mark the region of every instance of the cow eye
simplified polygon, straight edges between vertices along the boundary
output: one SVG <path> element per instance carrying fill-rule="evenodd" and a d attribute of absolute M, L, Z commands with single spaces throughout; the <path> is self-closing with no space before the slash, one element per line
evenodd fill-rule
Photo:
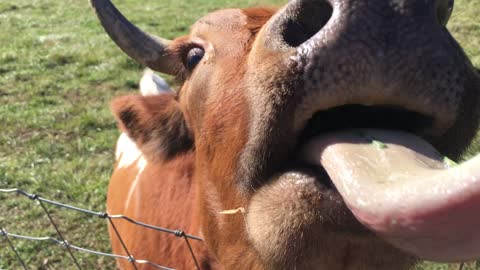
<path fill-rule="evenodd" d="M 200 62 L 204 56 L 205 55 L 205 51 L 201 48 L 197 47 L 194 47 L 188 51 L 185 61 L 186 68 L 190 70 L 193 70 Z"/>
<path fill-rule="evenodd" d="M 440 23 L 445 26 L 448 22 L 452 14 L 454 6 L 454 0 L 441 0 L 437 1 L 437 18 L 439 22 Z"/>

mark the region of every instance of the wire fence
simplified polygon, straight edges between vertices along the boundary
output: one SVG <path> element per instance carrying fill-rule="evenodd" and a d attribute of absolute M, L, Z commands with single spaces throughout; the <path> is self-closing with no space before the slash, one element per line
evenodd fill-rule
<path fill-rule="evenodd" d="M 22 235 L 11 233 L 4 228 L 0 226 L 0 238 L 4 238 L 8 246 L 15 255 L 24 270 L 28 269 L 25 262 L 17 251 L 11 239 L 13 238 L 34 241 L 47 241 L 55 243 L 65 248 L 74 265 L 78 269 L 82 269 L 78 260 L 73 251 L 83 252 L 95 255 L 125 260 L 129 262 L 135 270 L 139 264 L 146 264 L 158 269 L 170 270 L 174 269 L 147 260 L 135 259 L 134 254 L 131 254 L 128 248 L 122 238 L 113 221 L 121 219 L 135 225 L 157 231 L 161 233 L 171 234 L 184 240 L 185 244 L 188 248 L 191 257 L 197 269 L 200 269 L 198 262 L 189 240 L 200 241 L 204 241 L 199 237 L 188 234 L 181 230 L 173 230 L 152 225 L 140 222 L 123 215 L 111 215 L 105 212 L 97 212 L 46 199 L 36 194 L 32 194 L 19 189 L 0 189 L 0 193 L 5 193 L 18 194 L 26 197 L 33 201 L 37 201 L 51 224 L 54 228 L 58 238 L 48 237 L 37 237 Z M 127 256 L 102 252 L 97 251 L 84 248 L 74 245 L 66 240 L 47 208 L 46 205 L 52 205 L 57 207 L 75 211 L 107 220 L 122 246 Z"/>
<path fill-rule="evenodd" d="M 5 193 L 18 194 L 26 197 L 33 201 L 37 201 L 51 224 L 55 229 L 58 239 L 51 237 L 36 237 L 16 234 L 8 232 L 6 229 L 0 226 L 0 238 L 4 238 L 7 243 L 7 247 L 13 252 L 18 260 L 19 264 L 26 270 L 28 269 L 25 262 L 17 251 L 11 239 L 11 238 L 35 241 L 48 241 L 57 244 L 66 249 L 69 256 L 72 260 L 76 268 L 82 269 L 73 251 L 75 251 L 112 258 L 125 260 L 129 262 L 134 269 L 138 269 L 137 265 L 142 264 L 146 264 L 158 269 L 169 270 L 173 270 L 173 268 L 168 267 L 146 260 L 136 259 L 130 252 L 122 238 L 113 221 L 121 219 L 138 226 L 154 230 L 163 233 L 171 234 L 184 240 L 193 261 L 195 263 L 196 269 L 200 269 L 196 256 L 190 244 L 189 240 L 199 241 L 203 241 L 202 238 L 188 234 L 181 230 L 173 230 L 152 225 L 140 222 L 123 215 L 111 215 L 105 212 L 97 212 L 46 199 L 36 194 L 32 194 L 19 189 L 0 189 L 0 193 Z M 52 205 L 57 207 L 75 211 L 107 220 L 118 238 L 127 256 L 102 252 L 83 248 L 72 244 L 67 241 L 61 232 L 57 224 L 46 207 L 46 205 Z M 459 270 L 464 270 L 465 263 L 459 264 Z"/>

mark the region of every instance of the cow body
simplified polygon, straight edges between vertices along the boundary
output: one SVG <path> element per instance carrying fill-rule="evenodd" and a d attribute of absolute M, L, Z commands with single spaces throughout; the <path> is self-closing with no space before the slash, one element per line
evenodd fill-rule
<path fill-rule="evenodd" d="M 182 83 L 178 91 L 145 96 L 134 95 L 119 97 L 112 102 L 112 110 L 123 133 L 118 146 L 117 164 L 110 184 L 107 203 L 109 213 L 123 214 L 142 222 L 185 231 L 203 238 L 203 242 L 195 242 L 193 247 L 202 269 L 245 269 L 404 270 L 413 266 L 417 260 L 457 261 L 480 257 L 480 235 L 475 228 L 480 219 L 471 216 L 480 210 L 480 158 L 475 159 L 453 169 L 443 164 L 443 155 L 459 160 L 474 139 L 480 120 L 480 78 L 464 53 L 445 28 L 453 8 L 453 0 L 294 0 L 280 10 L 265 8 L 219 10 L 207 15 L 195 23 L 188 35 L 169 41 L 146 34 L 127 21 L 108 0 L 91 0 L 107 33 L 131 57 L 152 69 L 175 76 Z M 117 226 L 130 252 L 137 257 L 180 269 L 191 269 L 194 265 L 185 244 L 172 236 L 118 222 Z M 126 254 L 110 228 L 114 253 Z M 463 235 L 444 237 L 452 228 L 461 228 Z M 132 269 L 129 263 L 119 261 L 121 269 Z"/>
<path fill-rule="evenodd" d="M 115 213 L 124 215 L 140 222 L 177 230 L 196 235 L 201 235 L 198 219 L 195 215 L 195 186 L 193 185 L 194 157 L 192 153 L 180 156 L 161 165 L 149 162 L 133 140 L 126 133 L 122 133 L 117 143 L 116 150 L 116 165 L 110 181 L 107 199 L 107 213 Z M 183 238 L 170 234 L 159 232 L 152 229 L 143 228 L 125 221 L 113 221 L 117 229 L 132 256 L 136 259 L 145 260 L 164 266 L 180 269 L 194 269 L 196 265 Z M 164 80 L 156 75 L 151 70 L 146 70 L 140 84 L 140 91 L 143 96 L 158 95 L 169 93 L 171 90 Z M 190 240 L 197 262 L 206 270 L 215 262 L 209 258 L 204 244 L 195 240 Z M 113 228 L 109 227 L 113 253 L 128 256 Z M 119 268 L 126 269 L 133 268 L 132 264 L 126 260 L 118 260 Z M 137 269 L 148 269 L 153 266 L 139 264 Z M 153 203 L 156 207 L 150 207 Z"/>

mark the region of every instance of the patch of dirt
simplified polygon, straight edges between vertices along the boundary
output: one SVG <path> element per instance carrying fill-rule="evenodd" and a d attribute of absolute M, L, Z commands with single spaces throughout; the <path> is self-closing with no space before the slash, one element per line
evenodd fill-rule
<path fill-rule="evenodd" d="M 11 94 L 6 91 L 7 90 L 0 89 L 0 97 L 7 96 Z"/>

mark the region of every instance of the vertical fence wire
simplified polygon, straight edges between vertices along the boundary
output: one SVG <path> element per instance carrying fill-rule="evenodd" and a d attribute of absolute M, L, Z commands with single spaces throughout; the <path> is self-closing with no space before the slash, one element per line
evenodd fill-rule
<path fill-rule="evenodd" d="M 9 238 L 7 233 L 5 229 L 2 227 L 0 227 L 0 236 L 4 236 L 9 246 L 13 252 L 16 256 L 18 260 L 21 264 L 24 269 L 24 270 L 28 270 L 28 269 L 25 263 L 17 251 L 13 244 Z"/>
<path fill-rule="evenodd" d="M 114 231 L 121 244 L 129 259 L 127 260 L 131 263 L 135 270 L 137 270 L 137 266 L 134 258 L 129 251 L 127 247 L 120 234 L 111 218 L 108 218 L 108 220 Z"/>
<path fill-rule="evenodd" d="M 42 209 L 43 209 L 49 220 L 63 244 L 72 259 L 73 260 L 76 267 L 81 270 L 80 264 L 79 263 L 73 253 L 68 242 L 65 239 L 63 235 L 59 229 L 57 225 L 50 214 L 48 210 L 44 204 L 41 200 L 37 200 L 38 198 L 38 196 L 37 195 L 33 195 L 31 199 L 36 200 L 38 201 Z"/>
<path fill-rule="evenodd" d="M 194 262 L 197 270 L 200 270 L 200 267 L 198 262 L 196 258 L 192 248 L 187 237 L 186 236 L 185 232 L 181 231 L 177 231 L 176 236 L 184 238 L 185 241 Z"/>

